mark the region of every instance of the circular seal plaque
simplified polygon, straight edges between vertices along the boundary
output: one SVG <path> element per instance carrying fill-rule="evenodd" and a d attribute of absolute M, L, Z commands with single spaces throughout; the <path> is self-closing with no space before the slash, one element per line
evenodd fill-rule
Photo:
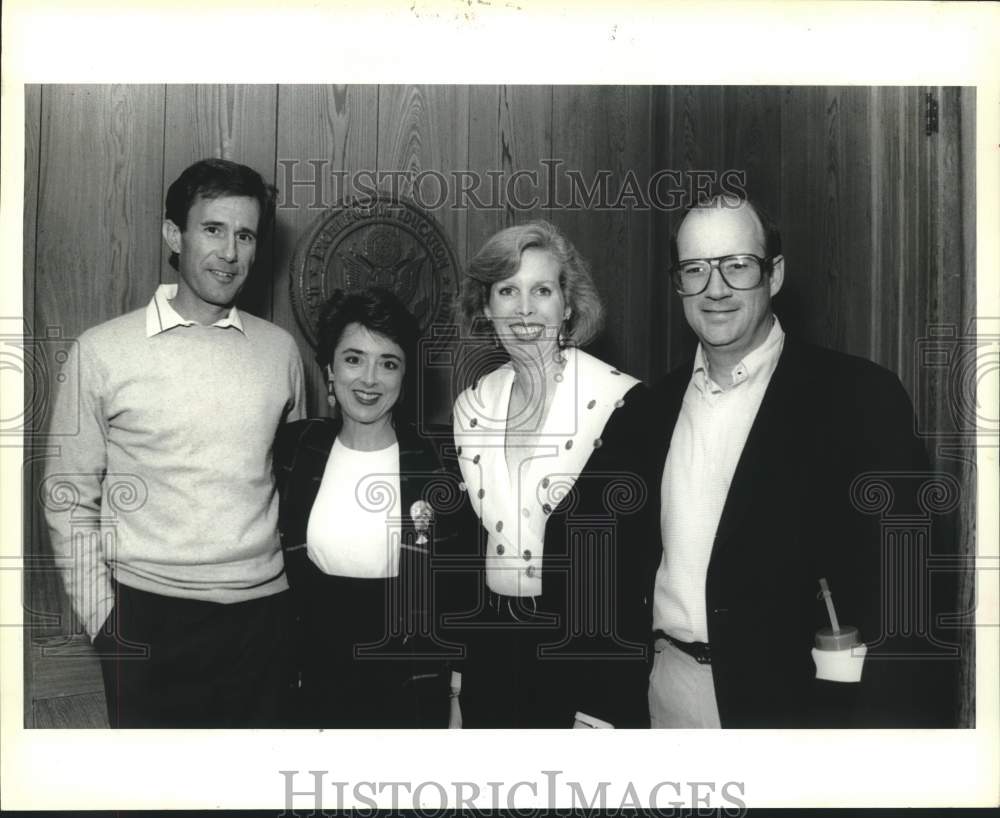
<path fill-rule="evenodd" d="M 323 212 L 297 244 L 291 267 L 290 293 L 295 316 L 311 346 L 316 347 L 318 316 L 323 305 L 336 289 L 352 291 L 374 286 L 392 291 L 415 315 L 423 333 L 434 323 L 449 320 L 458 286 L 458 265 L 456 256 L 444 232 L 433 217 L 411 202 L 380 193 L 364 200 L 354 200 Z"/>

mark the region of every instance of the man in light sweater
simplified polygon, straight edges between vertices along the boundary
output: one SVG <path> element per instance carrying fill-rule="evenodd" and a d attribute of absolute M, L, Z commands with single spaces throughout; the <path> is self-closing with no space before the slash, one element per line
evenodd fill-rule
<path fill-rule="evenodd" d="M 52 430 L 79 428 L 47 463 L 47 494 L 70 501 L 46 503 L 46 519 L 72 604 L 101 657 L 110 722 L 115 727 L 267 726 L 280 723 L 288 693 L 288 592 L 276 527 L 278 502 L 272 475 L 272 443 L 280 423 L 304 417 L 303 368 L 296 345 L 289 333 L 234 306 L 246 282 L 260 237 L 273 215 L 274 190 L 252 169 L 229 161 L 208 159 L 189 166 L 169 188 L 162 231 L 179 282 L 158 288 L 148 306 L 85 331 L 78 340 L 77 402 L 69 389 L 57 391 Z"/>
<path fill-rule="evenodd" d="M 649 586 L 655 652 L 648 693 L 652 727 L 685 728 L 864 727 L 949 726 L 957 654 L 933 632 L 936 612 L 952 610 L 946 583 L 928 581 L 926 542 L 887 537 L 863 487 L 874 480 L 898 514 L 915 512 L 935 479 L 915 430 L 913 407 L 896 375 L 866 360 L 813 346 L 785 334 L 771 306 L 786 277 L 779 230 L 763 211 L 748 202 L 716 198 L 688 212 L 672 242 L 672 283 L 699 344 L 693 361 L 673 372 L 652 389 L 654 416 L 662 428 L 651 447 L 649 485 L 659 513 L 651 516 Z M 857 628 L 868 654 L 848 640 L 837 655 L 862 675 L 851 682 L 812 658 L 817 631 L 831 624 L 819 594 L 821 578 L 829 583 L 842 624 Z M 919 613 L 901 627 L 901 606 L 910 606 Z"/>

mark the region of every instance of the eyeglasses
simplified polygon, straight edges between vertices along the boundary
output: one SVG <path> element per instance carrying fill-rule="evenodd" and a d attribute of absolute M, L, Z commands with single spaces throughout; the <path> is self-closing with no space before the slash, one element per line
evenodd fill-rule
<path fill-rule="evenodd" d="M 773 257 L 761 258 L 752 254 L 739 254 L 709 259 L 694 259 L 682 260 L 672 269 L 671 273 L 676 291 L 683 297 L 698 295 L 706 290 L 710 282 L 712 269 L 717 267 L 726 285 L 733 290 L 750 290 L 760 285 L 765 269 L 770 267 Z"/>

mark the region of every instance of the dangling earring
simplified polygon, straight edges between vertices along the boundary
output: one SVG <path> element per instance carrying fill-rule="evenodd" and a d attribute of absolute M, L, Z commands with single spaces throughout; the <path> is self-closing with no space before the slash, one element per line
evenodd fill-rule
<path fill-rule="evenodd" d="M 328 380 L 328 393 L 327 402 L 331 409 L 335 409 L 337 404 L 336 399 L 334 388 L 334 384 L 332 380 Z"/>

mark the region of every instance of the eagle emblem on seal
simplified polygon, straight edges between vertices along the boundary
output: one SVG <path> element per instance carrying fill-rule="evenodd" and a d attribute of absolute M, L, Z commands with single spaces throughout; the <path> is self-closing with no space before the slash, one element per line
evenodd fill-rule
<path fill-rule="evenodd" d="M 310 343 L 315 346 L 319 310 L 335 289 L 353 291 L 375 286 L 393 292 L 417 318 L 423 333 L 432 325 L 449 320 L 458 288 L 458 265 L 456 255 L 444 231 L 433 217 L 411 201 L 385 194 L 351 201 L 323 211 L 297 243 L 291 269 L 291 298 L 296 318 Z"/>

